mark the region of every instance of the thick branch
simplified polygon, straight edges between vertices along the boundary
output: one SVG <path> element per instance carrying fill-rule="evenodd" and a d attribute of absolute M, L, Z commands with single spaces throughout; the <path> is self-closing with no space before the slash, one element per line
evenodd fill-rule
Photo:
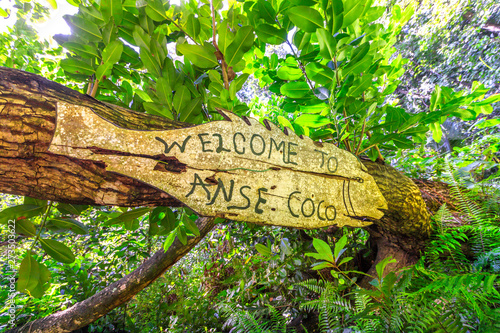
<path fill-rule="evenodd" d="M 200 230 L 200 236 L 189 239 L 187 245 L 182 245 L 177 239 L 171 246 L 166 253 L 161 249 L 143 263 L 133 272 L 108 286 L 101 291 L 86 300 L 82 301 L 63 311 L 57 312 L 44 318 L 30 322 L 21 327 L 15 328 L 7 332 L 54 333 L 70 332 L 85 326 L 95 321 L 106 314 L 113 309 L 125 303 L 163 274 L 169 268 L 192 249 L 214 226 L 213 218 L 199 218 L 197 224 Z"/>

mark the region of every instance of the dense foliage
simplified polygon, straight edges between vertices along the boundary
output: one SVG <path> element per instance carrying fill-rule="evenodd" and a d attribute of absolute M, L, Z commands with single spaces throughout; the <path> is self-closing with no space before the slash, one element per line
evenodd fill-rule
<path fill-rule="evenodd" d="M 217 108 L 269 120 L 314 139 L 332 142 L 356 155 L 389 160 L 412 177 L 444 180 L 452 185 L 452 199 L 435 214 L 433 236 L 419 263 L 399 273 L 381 274 L 391 258 L 380 262 L 370 290 L 359 285 L 374 254 L 367 232 L 361 229 L 302 231 L 221 221 L 216 228 L 198 247 L 141 294 L 89 327 L 92 332 L 124 331 L 137 332 L 270 332 L 307 331 L 404 332 L 497 331 L 500 320 L 500 217 L 499 169 L 500 134 L 492 103 L 500 101 L 499 90 L 499 36 L 479 29 L 499 16 L 495 1 L 457 2 L 393 2 L 375 4 L 370 0 L 295 1 L 287 0 L 229 2 L 192 0 L 177 6 L 161 0 L 137 1 L 133 0 L 83 1 L 67 0 L 79 7 L 78 14 L 65 18 L 73 34 L 55 36 L 58 47 L 36 40 L 36 33 L 28 23 L 49 13 L 38 3 L 16 1 L 18 22 L 0 37 L 0 65 L 22 69 L 39 74 L 116 105 L 185 122 L 201 123 L 220 119 Z M 40 318 L 85 299 L 131 271 L 160 247 L 168 248 L 176 237 L 185 244 L 187 236 L 199 233 L 190 209 L 91 207 L 4 196 L 0 205 L 0 225 L 3 235 L 9 219 L 16 219 L 16 263 L 13 270 L 6 261 L 1 268 L 3 277 L 18 277 L 15 297 L 17 325 Z M 8 302 L 1 302 L 0 328 L 8 327 Z M 10 297 L 7 278 L 2 283 L 1 300 Z M 265 97 L 246 103 L 256 90 Z"/>

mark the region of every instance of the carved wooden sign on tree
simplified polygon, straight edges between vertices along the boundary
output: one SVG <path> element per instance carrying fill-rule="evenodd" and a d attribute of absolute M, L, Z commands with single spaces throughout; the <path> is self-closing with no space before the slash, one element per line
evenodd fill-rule
<path fill-rule="evenodd" d="M 175 197 L 201 215 L 222 217 L 234 220 L 309 229 L 333 225 L 365 226 L 373 219 L 379 219 L 384 215 L 379 209 L 386 209 L 387 205 L 374 180 L 355 156 L 330 144 L 314 142 L 309 137 L 298 137 L 293 132 L 283 131 L 271 123 L 260 124 L 256 119 L 241 118 L 229 112 L 221 112 L 225 119 L 187 128 L 159 131 L 141 131 L 122 128 L 102 118 L 87 107 L 58 102 L 56 129 L 49 151 L 53 153 L 84 159 L 103 162 L 107 170 L 134 178 L 160 189 Z"/>

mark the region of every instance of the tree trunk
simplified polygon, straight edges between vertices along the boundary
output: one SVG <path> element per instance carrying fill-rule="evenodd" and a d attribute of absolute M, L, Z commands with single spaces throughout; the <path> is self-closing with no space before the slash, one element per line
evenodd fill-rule
<path fill-rule="evenodd" d="M 179 200 L 158 189 L 134 179 L 107 171 L 104 162 L 85 160 L 49 153 L 48 148 L 54 135 L 56 123 L 56 102 L 61 101 L 76 105 L 90 107 L 99 116 L 127 129 L 150 130 L 166 130 L 193 126 L 164 118 L 136 112 L 120 107 L 104 103 L 36 75 L 17 70 L 0 67 L 0 192 L 75 204 L 130 206 L 183 206 Z M 382 219 L 376 222 L 368 229 L 378 245 L 379 260 L 389 254 L 400 260 L 395 269 L 413 262 L 424 245 L 430 230 L 429 214 L 418 188 L 412 181 L 390 166 L 368 161 L 362 161 L 374 178 L 388 204 L 388 209 Z M 145 287 L 174 262 L 195 244 L 190 243 L 185 247 L 178 245 L 173 254 L 156 254 L 139 268 L 139 273 L 152 264 L 162 266 L 146 279 L 139 274 L 129 278 L 135 281 L 130 295 Z M 57 333 L 77 328 L 76 321 L 81 322 L 77 327 L 85 326 L 83 317 L 73 317 L 78 319 L 61 319 L 77 315 L 72 309 L 49 316 L 62 322 Z M 122 286 L 128 283 L 120 280 L 78 307 L 80 312 L 91 304 L 97 304 L 103 295 L 107 295 L 111 286 Z M 121 303 L 113 301 L 102 306 L 94 315 L 85 312 L 89 318 L 97 318 Z M 211 223 L 205 222 L 204 233 L 208 232 Z M 123 301 L 131 297 L 112 294 Z M 53 323 L 48 318 L 46 323 Z"/>
<path fill-rule="evenodd" d="M 87 299 L 76 304 L 65 310 L 57 312 L 41 319 L 39 319 L 8 331 L 10 333 L 30 332 L 31 333 L 56 333 L 69 332 L 88 325 L 106 314 L 113 309 L 125 303 L 159 277 L 169 268 L 190 251 L 214 226 L 213 218 L 199 218 L 196 222 L 200 232 L 200 236 L 189 238 L 185 246 L 177 239 L 165 253 L 162 249 L 158 251 L 152 256 L 141 264 L 136 270 L 119 280 L 111 284 L 99 292 Z"/>

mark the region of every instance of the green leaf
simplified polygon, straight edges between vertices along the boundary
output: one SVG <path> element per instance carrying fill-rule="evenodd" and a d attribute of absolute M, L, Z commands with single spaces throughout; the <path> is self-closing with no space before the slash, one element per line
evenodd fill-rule
<path fill-rule="evenodd" d="M 285 29 L 279 29 L 272 25 L 265 23 L 263 23 L 257 26 L 256 31 L 258 38 L 262 41 L 266 43 L 276 45 L 280 45 L 286 41 L 287 37 L 287 33 Z"/>
<path fill-rule="evenodd" d="M 500 123 L 500 119 L 498 118 L 494 119 L 492 119 L 486 120 L 483 119 L 474 125 L 479 129 L 486 128 L 487 128 L 499 125 Z"/>
<path fill-rule="evenodd" d="M 218 44 L 220 51 L 224 54 L 226 54 L 226 50 L 227 48 L 234 39 L 234 34 L 228 29 L 227 28 L 227 21 L 223 21 L 218 27 L 217 29 L 218 35 Z"/>
<path fill-rule="evenodd" d="M 151 37 L 150 39 L 149 35 L 138 25 L 134 27 L 133 36 L 135 43 L 135 45 L 139 46 L 141 49 L 143 48 L 149 51 L 150 51 Z"/>
<path fill-rule="evenodd" d="M 168 81 L 165 77 L 160 77 L 156 82 L 156 93 L 161 103 L 164 104 L 171 105 L 173 96 L 172 89 Z"/>
<path fill-rule="evenodd" d="M 323 28 L 323 19 L 320 13 L 316 10 L 312 8 L 305 6 L 298 6 L 290 9 L 287 12 L 288 15 L 293 24 L 297 26 L 300 29 L 310 33 L 315 32 L 317 28 Z"/>
<path fill-rule="evenodd" d="M 234 39 L 231 43 L 227 48 L 225 55 L 224 53 L 225 60 L 229 67 L 236 65 L 243 57 L 244 53 L 248 51 L 253 45 L 254 40 L 253 27 L 249 26 L 242 26 L 237 32 Z"/>
<path fill-rule="evenodd" d="M 342 72 L 343 76 L 347 76 L 349 74 L 358 74 L 367 69 L 371 64 L 374 55 L 367 56 L 370 49 L 370 42 L 365 42 L 359 46 L 353 51 L 351 59 L 346 67 Z"/>
<path fill-rule="evenodd" d="M 120 223 L 122 223 L 127 221 L 131 221 L 146 214 L 147 213 L 152 209 L 148 207 L 142 207 L 140 208 L 136 208 L 129 211 L 127 211 L 114 218 L 108 220 L 102 225 L 107 226 Z"/>
<path fill-rule="evenodd" d="M 0 7 L 0 17 L 5 17 L 6 19 L 9 15 L 9 13 L 7 11 Z M 55 0 L 51 0 L 53 1 Z"/>
<path fill-rule="evenodd" d="M 190 100 L 186 107 L 185 108 L 182 112 L 180 116 L 180 121 L 184 122 L 188 122 L 193 119 L 201 113 L 202 102 L 202 98 L 201 97 L 197 97 L 197 98 Z"/>
<path fill-rule="evenodd" d="M 57 218 L 49 219 L 48 223 L 59 229 L 70 230 L 75 233 L 78 234 L 83 235 L 88 234 L 88 228 L 82 223 L 76 220 L 70 218 L 62 217 L 55 217 Z"/>
<path fill-rule="evenodd" d="M 15 232 L 18 234 L 23 235 L 27 237 L 34 237 L 36 234 L 36 228 L 34 224 L 30 221 L 27 219 L 22 219 L 15 222 Z"/>
<path fill-rule="evenodd" d="M 331 7 L 332 12 L 331 21 L 330 25 L 332 34 L 334 34 L 338 32 L 341 28 L 343 24 L 343 13 L 344 9 L 342 0 L 332 0 L 332 9 Z"/>
<path fill-rule="evenodd" d="M 100 31 L 97 25 L 90 21 L 80 17 L 76 16 L 65 15 L 64 18 L 67 23 L 75 34 L 89 41 L 93 42 L 97 42 L 102 40 L 102 36 Z"/>
<path fill-rule="evenodd" d="M 348 93 L 349 96 L 356 97 L 360 95 L 367 89 L 372 86 L 372 82 L 373 76 L 372 74 L 366 74 L 366 73 L 352 84 L 354 85 L 350 87 Z"/>
<path fill-rule="evenodd" d="M 315 249 L 318 253 L 319 254 L 323 255 L 325 259 L 326 260 L 333 263 L 334 261 L 335 263 L 334 258 L 330 247 L 327 243 L 320 239 L 314 238 L 313 241 L 313 245 Z"/>
<path fill-rule="evenodd" d="M 178 226 L 177 228 L 170 232 L 166 239 L 165 240 L 163 244 L 164 253 L 165 251 L 166 253 L 174 241 L 177 234 Z"/>
<path fill-rule="evenodd" d="M 266 257 L 268 257 L 272 255 L 272 251 L 269 248 L 262 244 L 257 243 L 255 246 L 255 249 L 262 255 Z"/>
<path fill-rule="evenodd" d="M 257 7 L 259 11 L 260 17 L 267 21 L 267 22 L 272 24 L 275 23 L 276 17 L 276 12 L 273 7 L 271 3 L 271 2 L 263 0 L 258 0 L 257 5 Z"/>
<path fill-rule="evenodd" d="M 92 66 L 86 62 L 79 60 L 71 58 L 69 58 L 61 60 L 60 64 L 63 69 L 69 73 L 78 74 L 88 75 L 89 76 L 94 74 L 95 72 Z"/>
<path fill-rule="evenodd" d="M 278 69 L 277 74 L 280 79 L 288 81 L 291 81 L 299 79 L 303 77 L 303 73 L 301 69 L 292 67 L 284 66 L 283 66 Z"/>
<path fill-rule="evenodd" d="M 278 115 L 277 119 L 280 125 L 284 127 L 282 128 L 288 127 L 291 131 L 293 128 L 293 127 L 289 120 L 287 119 L 282 116 Z"/>
<path fill-rule="evenodd" d="M 51 277 L 51 274 L 47 267 L 42 263 L 38 263 L 39 269 L 39 279 L 38 283 L 34 288 L 30 290 L 30 294 L 34 297 L 37 298 L 41 298 L 43 295 L 45 291 L 49 286 L 49 282 Z"/>
<path fill-rule="evenodd" d="M 347 236 L 343 235 L 335 244 L 334 250 L 334 254 L 335 262 L 337 262 L 344 249 L 344 248 L 347 243 Z"/>
<path fill-rule="evenodd" d="M 19 275 L 16 288 L 18 292 L 25 292 L 25 290 L 31 291 L 38 285 L 40 276 L 39 264 L 31 255 L 31 251 L 29 251 L 21 262 L 19 271 Z"/>
<path fill-rule="evenodd" d="M 334 72 L 328 67 L 315 62 L 311 62 L 305 68 L 307 76 L 312 80 L 320 84 L 325 85 L 326 85 L 332 82 L 334 78 Z"/>
<path fill-rule="evenodd" d="M 312 269 L 315 270 L 321 270 L 325 268 L 332 267 L 334 266 L 330 263 L 326 261 L 324 261 L 322 262 L 316 263 L 312 265 Z"/>
<path fill-rule="evenodd" d="M 197 38 L 200 33 L 201 29 L 200 23 L 198 18 L 195 17 L 194 14 L 190 14 L 188 17 L 184 28 L 187 34 L 193 38 Z"/>
<path fill-rule="evenodd" d="M 438 144 L 441 140 L 442 136 L 442 131 L 441 126 L 439 122 L 437 122 L 429 124 L 429 127 L 432 133 L 433 138 Z"/>
<path fill-rule="evenodd" d="M 173 100 L 173 105 L 175 110 L 180 113 L 184 107 L 186 107 L 189 102 L 191 99 L 191 94 L 189 90 L 186 86 L 180 86 L 175 93 Z"/>
<path fill-rule="evenodd" d="M 123 51 L 123 44 L 120 40 L 116 40 L 111 42 L 104 48 L 102 55 L 102 61 L 105 63 L 109 62 L 114 63 L 118 62 L 120 58 Z"/>
<path fill-rule="evenodd" d="M 182 221 L 185 227 L 192 233 L 196 236 L 198 237 L 200 236 L 200 232 L 198 227 L 194 221 L 192 221 L 188 215 L 184 215 Z"/>
<path fill-rule="evenodd" d="M 153 1 L 148 1 L 146 8 L 146 13 L 152 20 L 157 21 L 163 21 L 169 19 L 166 15 L 166 11 L 164 6 L 162 0 L 151 0 Z"/>
<path fill-rule="evenodd" d="M 280 87 L 280 92 L 284 95 L 291 98 L 302 98 L 311 90 L 306 82 L 300 81 L 302 82 L 290 82 L 285 84 Z"/>
<path fill-rule="evenodd" d="M 114 65 L 116 63 L 120 60 L 123 49 L 123 44 L 120 40 L 116 40 L 109 43 L 104 49 L 102 55 L 102 64 L 98 68 L 96 72 L 96 76 L 99 81 L 101 81 L 103 76 L 109 76 Z"/>
<path fill-rule="evenodd" d="M 83 211 L 89 208 L 89 206 L 87 205 L 76 205 L 72 204 L 58 203 L 57 207 L 56 207 L 62 214 L 69 215 L 80 215 L 82 211 Z"/>
<path fill-rule="evenodd" d="M 327 60 L 331 60 L 335 59 L 337 42 L 336 38 L 335 38 L 326 30 L 322 28 L 318 29 L 316 33 L 320 47 L 320 54 L 323 58 Z"/>
<path fill-rule="evenodd" d="M 48 254 L 57 261 L 68 264 L 74 262 L 75 258 L 71 250 L 67 246 L 60 242 L 55 240 L 49 239 L 42 239 L 41 237 L 40 242 L 42 247 L 45 251 Z"/>
<path fill-rule="evenodd" d="M 326 117 L 322 116 L 318 114 L 303 114 L 297 118 L 294 123 L 304 127 L 315 128 L 317 128 L 330 124 L 330 119 Z"/>
<path fill-rule="evenodd" d="M 212 68 L 218 65 L 217 59 L 214 53 L 215 49 L 208 45 L 204 46 L 198 45 L 193 45 L 185 43 L 183 44 L 177 44 L 177 51 L 184 55 L 187 59 L 195 65 L 201 68 Z"/>
<path fill-rule="evenodd" d="M 140 56 L 143 63 L 149 73 L 156 77 L 160 77 L 160 64 L 157 58 L 152 56 L 151 52 L 147 49 L 146 49 L 142 47 L 140 49 Z"/>
<path fill-rule="evenodd" d="M 110 20 L 112 16 L 116 25 L 120 25 L 122 21 L 123 17 L 123 15 L 122 0 L 103 0 L 105 1 L 101 1 L 100 9 L 103 17 L 106 22 L 107 22 L 111 21 Z"/>
<path fill-rule="evenodd" d="M 365 9 L 366 4 L 366 0 L 345 0 L 343 4 L 343 21 L 342 28 L 347 27 L 354 23 L 354 21 L 358 19 L 363 13 Z"/>
<path fill-rule="evenodd" d="M 30 218 L 42 214 L 46 210 L 46 206 L 42 206 L 30 204 L 23 204 L 21 205 L 13 206 L 5 209 L 0 212 L 0 224 L 7 224 L 9 220 L 17 220 L 26 218 Z"/>
<path fill-rule="evenodd" d="M 91 45 L 86 45 L 78 43 L 72 42 L 65 42 L 62 46 L 68 50 L 74 53 L 75 55 L 84 57 L 85 58 L 100 58 L 100 57 L 95 47 Z"/>
<path fill-rule="evenodd" d="M 180 241 L 183 245 L 186 245 L 187 243 L 187 236 L 185 230 L 179 226 L 178 228 L 177 226 L 177 235 Z"/>
<path fill-rule="evenodd" d="M 383 277 L 383 273 L 387 265 L 391 263 L 395 263 L 397 261 L 390 256 L 385 258 L 376 265 L 376 269 L 379 281 L 380 279 L 381 281 Z"/>

